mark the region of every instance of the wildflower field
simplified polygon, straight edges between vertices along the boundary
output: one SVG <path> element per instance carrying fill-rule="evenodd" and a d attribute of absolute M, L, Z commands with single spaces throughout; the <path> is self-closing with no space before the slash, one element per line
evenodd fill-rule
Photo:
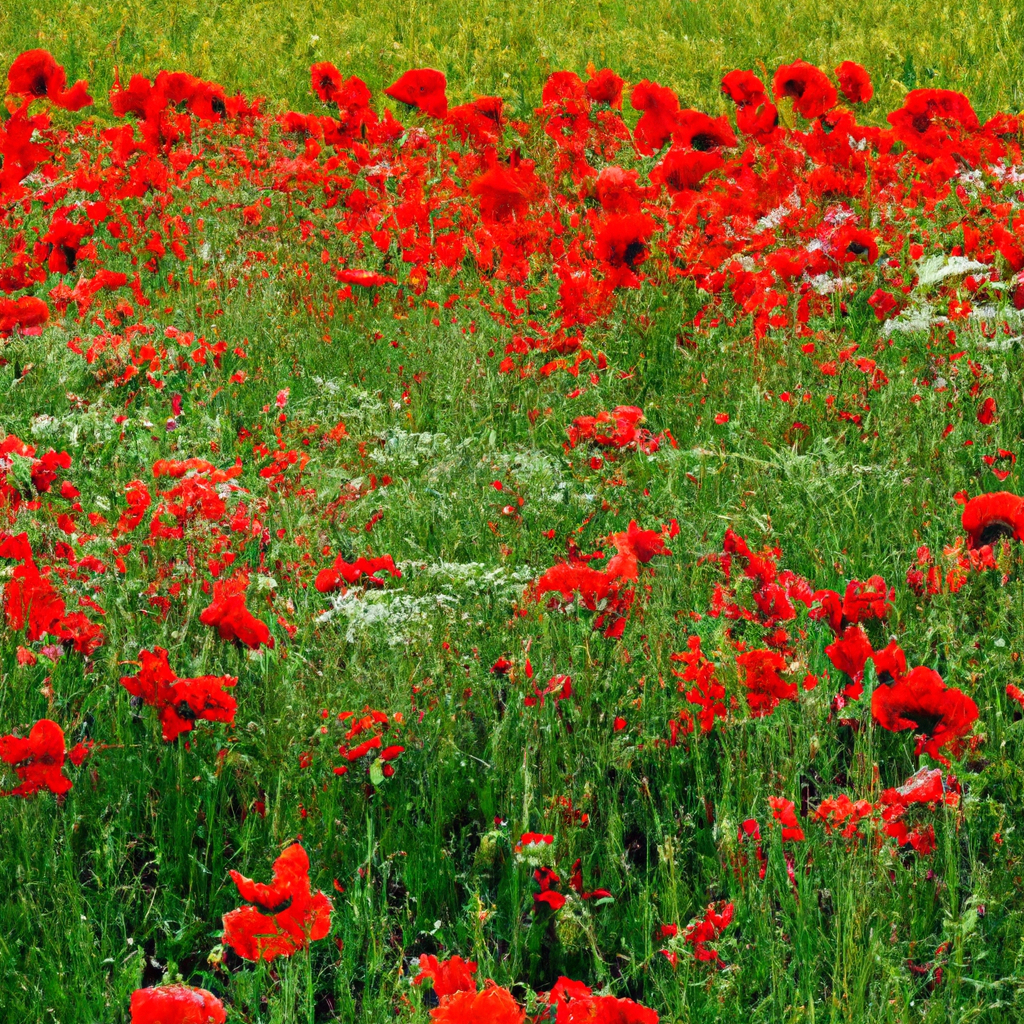
<path fill-rule="evenodd" d="M 544 5 L 443 33 L 414 10 L 337 22 L 239 5 L 254 52 L 231 40 L 231 5 L 182 5 L 147 42 L 128 10 L 13 3 L 0 35 L 0 664 L 0 1024 L 326 1024 L 648 1024 L 680 1022 L 1010 1022 L 1024 1018 L 1024 547 L 1024 177 L 1020 15 L 917 6 L 918 25 L 944 28 L 896 51 L 856 3 L 796 52 L 811 30 L 723 1 L 680 6 L 669 34 L 611 4 L 572 10 L 563 53 Z M 761 32 L 763 50 L 725 55 Z M 607 53 L 584 45 L 605 23 Z M 286 41 L 261 65 L 259 40 Z M 986 34 L 997 56 L 974 60 Z"/>

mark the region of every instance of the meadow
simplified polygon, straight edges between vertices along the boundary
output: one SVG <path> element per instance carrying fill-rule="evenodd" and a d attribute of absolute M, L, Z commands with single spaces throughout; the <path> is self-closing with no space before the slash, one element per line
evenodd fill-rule
<path fill-rule="evenodd" d="M 34 4 L 13 0 L 0 17 L 0 65 L 8 69 L 0 153 L 0 1022 L 583 1024 L 1013 1021 L 1024 1014 L 1024 836 L 1015 829 L 1024 798 L 1022 347 L 1024 309 L 1023 12 L 1012 5 L 807 5 L 709 4 L 468 5 Z"/>

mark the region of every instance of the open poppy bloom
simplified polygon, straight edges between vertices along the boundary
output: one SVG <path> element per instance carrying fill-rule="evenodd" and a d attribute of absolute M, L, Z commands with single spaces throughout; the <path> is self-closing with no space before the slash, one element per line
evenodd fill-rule
<path fill-rule="evenodd" d="M 481 991 L 459 991 L 441 1001 L 441 1005 L 431 1012 L 431 1019 L 439 1024 L 523 1024 L 525 1013 L 518 1005 L 512 995 L 507 989 L 497 986 L 492 982 L 488 982 L 488 986 Z"/>
<path fill-rule="evenodd" d="M 970 549 L 977 549 L 994 543 L 1002 538 L 1024 540 L 1024 499 L 1012 493 L 1003 491 L 979 495 L 969 500 L 964 507 L 962 515 L 962 527 L 968 535 Z"/>
<path fill-rule="evenodd" d="M 33 726 L 27 738 L 21 738 L 14 735 L 0 736 L 0 761 L 14 766 L 16 774 L 23 781 L 7 794 L 26 797 L 44 789 L 58 795 L 66 794 L 72 787 L 72 782 L 63 772 L 64 761 L 69 759 L 74 766 L 80 765 L 88 755 L 91 744 L 79 743 L 66 753 L 64 733 L 58 724 L 48 719 L 42 719 Z"/>
<path fill-rule="evenodd" d="M 215 628 L 222 639 L 233 641 L 254 650 L 263 645 L 273 649 L 275 642 L 266 624 L 254 616 L 246 606 L 245 600 L 248 578 L 243 570 L 228 580 L 218 580 L 214 582 L 213 602 L 199 615 L 200 622 Z"/>
<path fill-rule="evenodd" d="M 836 89 L 826 75 L 819 68 L 799 59 L 793 64 L 780 66 L 773 79 L 773 92 L 776 99 L 787 97 L 793 100 L 793 109 L 806 119 L 814 119 L 832 109 L 836 104 L 838 97 Z"/>
<path fill-rule="evenodd" d="M 959 149 L 962 141 L 980 129 L 978 118 L 967 98 L 962 93 L 939 89 L 917 89 L 907 93 L 902 107 L 887 116 L 897 138 L 920 157 L 933 158 L 942 156 L 952 149 Z"/>
<path fill-rule="evenodd" d="M 269 885 L 258 883 L 232 870 L 230 874 L 242 897 L 254 905 L 231 911 L 223 916 L 224 929 L 223 942 L 232 947 L 240 957 L 250 960 L 271 960 L 278 956 L 289 956 L 327 935 L 330 929 L 331 900 L 322 892 L 311 893 L 309 878 L 309 859 L 303 847 L 295 842 L 274 861 L 272 881 Z"/>
<path fill-rule="evenodd" d="M 138 989 L 131 995 L 131 1024 L 224 1024 L 226 1016 L 223 1003 L 207 990 L 183 985 L 170 985 Z"/>
<path fill-rule="evenodd" d="M 88 93 L 88 84 L 84 80 L 76 82 L 72 89 L 67 89 L 67 76 L 65 70 L 47 50 L 37 49 L 23 52 L 16 57 L 8 72 L 8 94 L 33 98 L 47 98 L 55 105 L 70 111 L 77 111 L 93 103 L 93 99 Z"/>
<path fill-rule="evenodd" d="M 944 763 L 949 763 L 941 754 L 942 749 L 951 744 L 956 745 L 971 729 L 979 714 L 977 706 L 969 696 L 958 689 L 947 686 L 936 671 L 920 665 L 892 683 L 879 685 L 872 694 L 872 714 L 877 724 L 890 731 L 901 731 L 913 729 L 919 733 L 916 754 L 926 753 Z"/>

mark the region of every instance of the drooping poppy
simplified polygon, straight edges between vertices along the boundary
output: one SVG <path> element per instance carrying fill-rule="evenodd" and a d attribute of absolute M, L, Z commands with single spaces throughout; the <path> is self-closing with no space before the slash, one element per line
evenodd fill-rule
<path fill-rule="evenodd" d="M 226 1013 L 221 1001 L 207 990 L 183 985 L 169 985 L 139 989 L 132 993 L 130 1007 L 132 1024 L 225 1024 Z"/>
<path fill-rule="evenodd" d="M 271 884 L 257 883 L 233 870 L 230 874 L 242 897 L 255 906 L 238 908 L 224 915 L 224 943 L 231 946 L 239 956 L 249 960 L 271 960 L 278 956 L 289 956 L 326 936 L 330 930 L 331 900 L 322 892 L 311 893 L 309 877 L 309 858 L 301 844 L 293 843 L 275 860 Z"/>
<path fill-rule="evenodd" d="M 443 73 L 434 69 L 425 68 L 406 71 L 397 81 L 384 90 L 385 94 L 393 99 L 419 110 L 433 117 L 443 118 L 447 115 L 446 78 Z"/>

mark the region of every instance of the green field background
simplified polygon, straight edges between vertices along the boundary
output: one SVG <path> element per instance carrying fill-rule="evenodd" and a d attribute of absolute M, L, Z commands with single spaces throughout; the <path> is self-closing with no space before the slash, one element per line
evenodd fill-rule
<path fill-rule="evenodd" d="M 721 74 L 737 66 L 757 70 L 802 58 L 830 69 L 846 58 L 864 63 L 876 83 L 876 117 L 900 104 L 900 96 L 913 87 L 934 86 L 964 90 L 981 114 L 1024 108 L 1024 4 L 1013 0 L 948 4 L 939 0 L 810 0 L 776 3 L 765 0 L 678 0 L 634 4 L 602 0 L 506 3 L 495 0 L 443 0 L 439 2 L 242 2 L 238 0 L 128 0 L 122 3 L 7 1 L 0 5 L 0 59 L 6 66 L 21 49 L 48 47 L 73 77 L 88 77 L 98 95 L 108 89 L 116 63 L 124 73 L 185 70 L 242 91 L 300 108 L 312 106 L 307 70 L 313 61 L 329 60 L 379 90 L 409 67 L 430 65 L 447 73 L 452 101 L 498 92 L 519 112 L 536 105 L 544 78 L 555 69 L 584 70 L 588 62 L 610 67 L 633 83 L 647 76 L 677 89 L 685 105 L 716 108 Z"/>

